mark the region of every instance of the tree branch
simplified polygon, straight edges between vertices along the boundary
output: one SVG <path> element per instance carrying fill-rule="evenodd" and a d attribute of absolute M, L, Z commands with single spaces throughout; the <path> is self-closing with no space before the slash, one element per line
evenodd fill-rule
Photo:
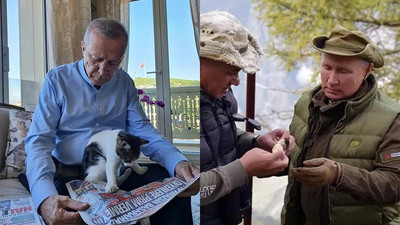
<path fill-rule="evenodd" d="M 386 20 L 381 21 L 377 19 L 373 18 L 369 20 L 364 18 L 357 18 L 353 19 L 341 17 L 340 19 L 344 21 L 357 22 L 365 23 L 370 24 L 374 24 L 380 26 L 395 27 L 399 27 L 400 25 L 400 21 L 384 21 Z M 293 11 L 298 11 L 294 9 L 288 4 L 283 3 L 285 2 L 279 1 L 277 3 L 288 10 Z M 327 18 L 332 19 L 336 19 L 338 18 L 329 14 L 322 14 L 321 17 L 327 19 Z M 309 16 L 307 13 L 302 10 L 299 10 L 299 11 L 302 15 Z"/>

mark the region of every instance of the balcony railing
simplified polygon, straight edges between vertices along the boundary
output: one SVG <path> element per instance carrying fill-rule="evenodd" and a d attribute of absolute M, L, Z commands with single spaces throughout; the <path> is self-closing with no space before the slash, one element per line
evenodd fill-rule
<path fill-rule="evenodd" d="M 172 130 L 174 139 L 199 139 L 200 135 L 200 120 L 199 115 L 200 109 L 199 96 L 200 90 L 199 86 L 190 86 L 188 87 L 171 87 L 171 110 Z M 154 126 L 157 126 L 157 120 L 156 122 L 157 114 L 156 105 L 149 105 L 145 103 L 142 103 L 143 108 L 148 118 L 150 119 Z M 156 88 L 151 88 L 142 90 L 151 98 L 149 99 L 155 100 L 156 92 Z"/>

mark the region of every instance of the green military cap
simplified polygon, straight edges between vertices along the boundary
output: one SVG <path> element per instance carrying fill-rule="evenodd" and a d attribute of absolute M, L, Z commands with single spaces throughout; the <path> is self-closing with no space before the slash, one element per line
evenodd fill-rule
<path fill-rule="evenodd" d="M 361 58 L 371 63 L 373 63 L 375 68 L 381 68 L 384 64 L 384 60 L 382 55 L 380 51 L 365 34 L 357 30 L 351 31 L 339 25 L 337 25 L 331 32 L 329 36 L 319 36 L 312 39 L 312 46 L 316 49 L 322 52 L 331 54 L 335 55 L 346 56 L 356 56 Z"/>

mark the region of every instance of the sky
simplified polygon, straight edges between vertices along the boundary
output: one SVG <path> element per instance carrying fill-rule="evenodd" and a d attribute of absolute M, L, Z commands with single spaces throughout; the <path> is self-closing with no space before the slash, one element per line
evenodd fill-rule
<path fill-rule="evenodd" d="M 9 99 L 10 103 L 14 103 L 21 102 L 21 84 L 19 80 L 20 78 L 20 65 L 19 60 L 20 56 L 19 39 L 19 29 L 14 29 L 19 27 L 19 22 L 18 1 L 12 0 L 7 0 L 7 31 L 8 35 L 9 57 Z"/>
<path fill-rule="evenodd" d="M 19 21 L 18 2 L 20 1 L 11 0 L 7 0 L 7 23 L 8 41 L 8 45 L 10 50 L 9 52 L 10 64 L 10 68 L 9 77 L 11 78 L 15 78 L 19 79 L 20 77 L 20 67 L 19 60 L 14 60 L 20 58 L 19 37 L 19 29 L 14 29 L 18 27 L 19 27 Z"/>
<path fill-rule="evenodd" d="M 176 78 L 194 80 L 199 80 L 199 64 L 197 52 L 195 44 L 193 27 L 191 17 L 189 1 L 173 0 L 167 1 L 167 15 L 168 43 L 170 74 L 170 78 Z M 150 72 L 155 71 L 154 44 L 154 32 L 152 8 L 152 1 L 148 0 L 141 0 L 143 1 L 132 2 L 130 10 L 131 21 L 130 26 L 129 64 L 128 71 L 132 77 L 139 76 L 153 77 L 154 73 L 146 75 L 146 72 Z M 141 67 L 144 63 L 143 68 Z"/>
<path fill-rule="evenodd" d="M 194 37 L 189 1 L 173 0 L 167 0 L 167 22 L 170 77 L 191 80 L 199 80 L 199 62 Z M 131 2 L 130 12 L 131 20 L 129 28 L 130 32 L 129 49 L 129 57 L 128 72 L 132 78 L 139 77 L 148 77 L 152 78 L 156 74 L 146 74 L 155 70 L 154 33 L 152 4 L 152 0 L 142 0 L 140 1 Z M 10 89 L 10 102 L 20 101 L 20 83 L 18 79 L 20 78 L 20 67 L 19 60 L 20 56 L 19 41 L 19 32 L 18 1 L 14 0 L 7 0 L 7 12 L 8 42 L 10 57 L 9 85 Z"/>

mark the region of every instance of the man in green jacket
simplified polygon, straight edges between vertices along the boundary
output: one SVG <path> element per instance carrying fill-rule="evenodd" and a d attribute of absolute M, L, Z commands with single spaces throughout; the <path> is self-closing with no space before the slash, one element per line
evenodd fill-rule
<path fill-rule="evenodd" d="M 315 37 L 312 41 L 312 46 L 322 53 L 321 70 L 321 85 L 303 94 L 295 106 L 295 111 L 289 132 L 294 135 L 297 147 L 291 154 L 289 177 L 282 214 L 282 224 L 339 225 L 400 224 L 400 133 L 399 104 L 378 90 L 376 79 L 372 73 L 373 69 L 383 67 L 384 59 L 379 50 L 363 32 L 352 31 L 337 25 L 328 36 Z"/>

